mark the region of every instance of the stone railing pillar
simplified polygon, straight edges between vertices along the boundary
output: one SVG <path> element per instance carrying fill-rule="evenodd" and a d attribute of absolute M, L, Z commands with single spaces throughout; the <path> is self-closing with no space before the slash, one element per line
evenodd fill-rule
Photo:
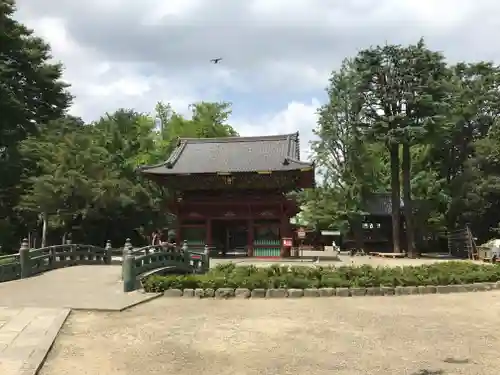
<path fill-rule="evenodd" d="M 77 247 L 72 245 L 72 241 L 71 239 L 67 239 L 63 245 L 67 245 L 63 248 L 66 249 L 71 253 L 74 253 L 78 251 Z M 75 255 L 70 255 L 70 259 L 76 262 L 73 264 L 76 265 L 78 264 L 78 260 L 84 259 L 86 258 L 82 258 L 82 255 L 77 256 Z"/>
<path fill-rule="evenodd" d="M 23 239 L 20 247 L 19 254 L 21 269 L 21 278 L 27 278 L 31 276 L 31 265 L 30 252 L 28 240 L 26 237 L 25 239 Z"/>
<path fill-rule="evenodd" d="M 132 249 L 132 242 L 130 242 L 130 238 L 128 238 L 125 240 L 125 244 L 123 245 L 122 254 L 122 280 L 123 278 L 123 262 L 125 262 L 125 258 L 127 255 Z"/>
<path fill-rule="evenodd" d="M 134 256 L 128 250 L 124 257 L 122 264 L 122 268 L 123 284 L 124 292 L 130 292 L 135 290 L 136 282 L 136 278 L 134 266 Z"/>
<path fill-rule="evenodd" d="M 184 240 L 181 249 L 182 253 L 184 257 L 184 263 L 186 263 L 188 265 L 192 264 L 191 263 L 191 255 L 189 252 L 189 250 L 187 240 Z"/>
<path fill-rule="evenodd" d="M 208 245 L 205 245 L 204 248 L 204 257 L 202 263 L 202 271 L 205 273 L 209 271 L 210 265 L 210 250 Z"/>
<path fill-rule="evenodd" d="M 111 242 L 109 239 L 107 242 L 106 240 L 105 251 L 105 257 L 104 261 L 106 265 L 110 265 L 112 260 L 112 247 Z"/>
<path fill-rule="evenodd" d="M 130 238 L 127 238 L 123 247 L 122 252 L 122 278 L 124 281 L 124 265 L 126 256 L 130 253 L 133 247 L 131 243 L 131 242 Z"/>
<path fill-rule="evenodd" d="M 48 261 L 51 269 L 54 268 L 54 265 L 56 261 L 56 250 L 52 247 L 53 248 L 49 248 L 49 256 Z"/>
<path fill-rule="evenodd" d="M 124 245 L 122 253 L 123 259 L 124 259 L 127 254 L 132 252 L 133 248 L 133 246 L 131 242 L 130 238 L 127 238 Z"/>
<path fill-rule="evenodd" d="M 132 243 L 131 242 L 130 238 L 127 238 L 124 245 L 123 250 L 123 254 L 125 257 L 126 252 L 132 249 L 133 247 Z"/>

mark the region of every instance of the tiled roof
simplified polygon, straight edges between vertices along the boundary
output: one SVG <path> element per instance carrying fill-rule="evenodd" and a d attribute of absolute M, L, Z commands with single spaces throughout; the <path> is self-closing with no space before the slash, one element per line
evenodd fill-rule
<path fill-rule="evenodd" d="M 178 144 L 166 162 L 153 166 L 147 166 L 140 169 L 142 173 L 158 175 L 171 174 L 229 173 L 233 172 L 280 171 L 295 170 L 312 166 L 312 163 L 300 161 L 299 132 L 291 134 L 254 137 L 238 137 L 198 139 L 188 138 L 179 139 Z"/>

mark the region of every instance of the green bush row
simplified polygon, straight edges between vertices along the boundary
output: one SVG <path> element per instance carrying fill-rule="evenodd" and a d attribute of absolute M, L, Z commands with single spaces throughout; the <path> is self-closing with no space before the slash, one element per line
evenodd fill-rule
<path fill-rule="evenodd" d="M 265 288 L 290 288 L 353 287 L 441 285 L 468 284 L 478 282 L 495 282 L 500 280 L 500 265 L 481 265 L 468 262 L 451 261 L 418 266 L 391 267 L 353 266 L 329 267 L 293 267 L 273 266 L 265 268 L 260 268 L 253 266 L 236 266 L 231 263 L 220 265 L 203 275 L 186 275 L 152 276 L 146 279 L 143 284 L 146 292 L 160 292 L 172 288 L 176 289 L 199 288 L 246 288 L 250 289 Z"/>

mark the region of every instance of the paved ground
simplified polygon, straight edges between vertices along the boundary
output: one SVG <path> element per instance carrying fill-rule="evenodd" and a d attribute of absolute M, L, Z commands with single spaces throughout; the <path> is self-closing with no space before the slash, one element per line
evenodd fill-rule
<path fill-rule="evenodd" d="M 305 374 L 316 375 L 323 374 L 356 375 L 360 374 L 455 375 L 497 375 L 500 364 L 499 350 L 500 336 L 498 328 L 500 305 L 500 292 L 393 297 L 376 297 L 285 300 L 195 300 L 160 298 L 121 313 L 72 312 L 39 375 L 74 375 L 191 374 L 210 375 Z"/>
<path fill-rule="evenodd" d="M 121 279 L 121 266 L 102 266 L 92 265 L 90 266 L 77 266 L 54 270 L 26 279 L 0 283 L 0 306 L 19 307 L 41 307 L 108 310 L 121 310 L 127 307 L 150 299 L 155 296 L 144 294 L 140 292 L 124 293 Z"/>
<path fill-rule="evenodd" d="M 356 256 L 352 257 L 347 255 L 340 255 L 338 260 L 331 260 L 327 257 L 323 257 L 319 254 L 319 264 L 325 266 L 359 265 L 366 264 L 374 266 L 393 266 L 416 265 L 429 264 L 439 262 L 445 262 L 450 260 L 440 259 L 432 259 L 422 258 L 418 259 L 400 258 L 387 258 L 367 256 Z M 270 261 L 270 260 L 250 258 L 239 258 L 235 259 L 211 259 L 211 268 L 220 263 L 234 262 L 239 265 L 248 265 L 252 264 L 261 267 L 266 267 L 274 264 L 310 266 L 317 263 L 315 260 L 310 258 L 306 259 L 288 259 L 282 260 L 278 259 Z M 321 252 L 313 252 L 315 253 L 323 253 Z"/>
<path fill-rule="evenodd" d="M 0 307 L 0 375 L 34 375 L 39 368 L 42 362 L 50 348 L 59 330 L 69 314 L 69 309 L 20 308 L 22 309 L 6 308 Z"/>

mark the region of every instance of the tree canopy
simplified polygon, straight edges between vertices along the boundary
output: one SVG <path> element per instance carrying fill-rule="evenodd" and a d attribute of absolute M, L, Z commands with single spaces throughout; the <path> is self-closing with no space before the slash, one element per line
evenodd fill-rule
<path fill-rule="evenodd" d="M 61 80 L 62 65 L 48 62 L 51 56 L 49 45 L 27 28 L 12 17 L 15 10 L 14 0 L 0 2 L 0 22 L 2 26 L 0 34 L 0 177 L 0 243 L 18 242 L 19 230 L 23 225 L 24 218 L 16 215 L 15 209 L 28 180 L 23 179 L 25 167 L 20 152 L 20 145 L 27 137 L 37 135 L 41 125 L 58 118 L 64 114 L 71 102 L 71 97 L 67 90 L 67 84 Z"/>
<path fill-rule="evenodd" d="M 319 175 L 317 189 L 299 192 L 298 196 L 304 208 L 303 217 L 317 228 L 337 228 L 354 233 L 358 246 L 362 246 L 361 228 L 367 214 L 367 203 L 372 195 L 391 193 L 394 250 L 407 249 L 411 256 L 415 254 L 429 234 L 468 225 L 479 238 L 486 240 L 500 231 L 500 67 L 490 62 L 464 62 L 449 64 L 442 53 L 429 49 L 423 39 L 409 45 L 384 45 L 367 48 L 348 58 L 332 73 L 327 86 L 327 101 L 319 108 L 315 142 L 311 145 Z M 143 242 L 145 233 L 168 224 L 174 219 L 164 211 L 170 192 L 142 179 L 135 169 L 141 165 L 158 163 L 167 159 L 180 137 L 215 137 L 238 136 L 237 131 L 230 125 L 231 103 L 199 101 L 190 105 L 190 116 L 182 116 L 168 103 L 158 102 L 151 113 L 141 113 L 132 108 L 118 109 L 89 123 L 68 113 L 72 100 L 68 84 L 62 80 L 63 65 L 51 62 L 50 46 L 13 17 L 15 5 L 13 0 L 7 0 L 0 3 L 0 172 L 0 245 L 3 251 L 17 249 L 21 238 L 30 232 L 42 242 L 57 242 L 70 235 L 76 240 L 102 245 L 108 239 L 118 242 L 129 236 L 136 242 Z M 400 217 L 405 217 L 407 243 L 399 244 Z"/>
<path fill-rule="evenodd" d="M 393 239 L 395 251 L 400 251 L 399 235 L 400 205 L 402 192 L 407 242 L 401 246 L 412 255 L 417 254 L 414 233 L 419 234 L 417 243 L 429 233 L 470 225 L 475 234 L 484 240 L 494 235 L 499 225 L 497 160 L 499 136 L 498 128 L 500 68 L 492 63 L 485 62 L 449 64 L 442 53 L 430 50 L 421 39 L 414 45 L 382 45 L 363 50 L 332 73 L 327 90 L 329 101 L 318 110 L 319 120 L 316 133 L 320 139 L 314 143 L 315 160 L 324 177 L 320 182 L 320 193 L 305 192 L 302 196 L 304 205 L 315 208 L 307 211 L 311 222 L 330 227 L 345 228 L 346 213 L 351 212 L 363 216 L 367 214 L 363 202 L 373 193 L 389 192 L 392 196 Z M 352 222 L 347 227 L 354 232 L 358 223 Z"/>

